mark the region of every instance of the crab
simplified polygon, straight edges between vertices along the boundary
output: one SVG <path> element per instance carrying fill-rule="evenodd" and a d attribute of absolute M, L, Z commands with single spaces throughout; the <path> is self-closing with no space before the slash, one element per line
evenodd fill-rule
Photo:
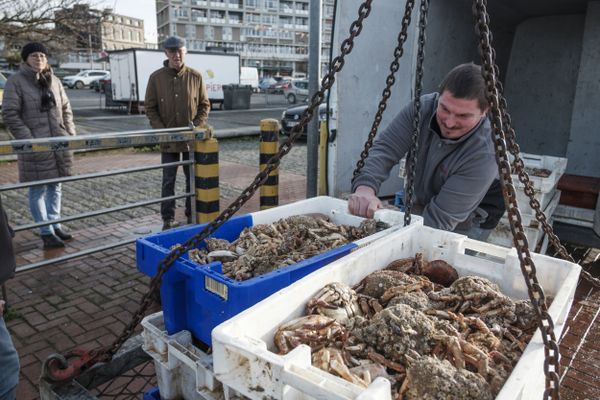
<path fill-rule="evenodd" d="M 511 323 L 515 322 L 517 318 L 515 314 L 515 302 L 507 296 L 502 294 L 498 286 L 487 279 L 475 276 L 466 276 L 458 279 L 448 288 L 442 289 L 441 291 L 428 293 L 429 298 L 434 302 L 440 302 L 436 308 L 446 308 L 450 307 L 457 311 L 464 314 L 473 313 L 479 314 L 486 322 L 492 323 L 498 319 L 507 323 Z"/>
<path fill-rule="evenodd" d="M 458 273 L 452 266 L 443 260 L 434 260 L 430 262 L 426 262 L 422 253 L 417 253 L 414 257 L 396 260 L 387 265 L 385 270 L 392 270 L 412 274 L 423 275 L 435 283 L 447 287 L 449 286 L 458 279 Z"/>
<path fill-rule="evenodd" d="M 366 220 L 358 227 L 346 225 L 338 225 L 330 222 L 326 216 L 321 214 L 312 215 L 297 215 L 288 217 L 272 223 L 255 225 L 244 229 L 236 240 L 231 243 L 223 239 L 211 238 L 207 239 L 205 248 L 190 252 L 190 260 L 204 264 L 213 261 L 220 261 L 222 265 L 222 271 L 225 276 L 241 281 L 268 273 L 283 266 L 290 265 L 350 242 L 364 237 L 383 227 L 379 224 L 370 220 Z"/>
<path fill-rule="evenodd" d="M 358 294 L 357 296 L 359 305 L 361 310 L 362 314 L 368 318 L 372 318 L 375 314 L 383 310 L 383 307 L 377 299 L 364 294 Z"/>
<path fill-rule="evenodd" d="M 309 315 L 297 318 L 287 322 L 280 326 L 275 333 L 274 342 L 279 351 L 279 354 L 286 354 L 300 344 L 305 344 L 310 346 L 314 351 L 333 343 L 337 340 L 345 341 L 347 337 L 347 330 L 332 318 L 320 315 Z"/>
<path fill-rule="evenodd" d="M 413 292 L 422 291 L 427 292 L 433 290 L 433 285 L 431 281 L 425 277 L 421 276 L 414 277 L 415 283 L 401 284 L 388 289 L 382 294 L 380 299 L 383 304 L 387 304 L 391 299 L 399 295 L 402 295 Z"/>
<path fill-rule="evenodd" d="M 376 314 L 367 324 L 361 325 L 352 329 L 351 333 L 387 359 L 396 363 L 404 363 L 405 355 L 414 351 L 420 354 L 427 354 L 432 350 L 433 338 L 437 332 L 433 322 L 427 315 L 404 304 L 400 304 L 393 307 L 389 307 Z"/>
<path fill-rule="evenodd" d="M 411 292 L 400 293 L 391 298 L 387 304 L 388 308 L 394 306 L 401 304 L 405 304 L 411 307 L 416 310 L 423 311 L 427 311 L 430 307 L 430 302 L 428 297 L 426 293 L 422 291 L 413 291 Z"/>
<path fill-rule="evenodd" d="M 419 281 L 405 273 L 399 271 L 387 270 L 383 270 L 375 271 L 364 278 L 355 288 L 357 292 L 379 300 L 386 290 L 390 289 L 397 286 L 415 284 Z"/>
<path fill-rule="evenodd" d="M 357 298 L 356 292 L 352 288 L 345 284 L 340 282 L 333 282 L 322 288 L 314 297 L 310 299 L 307 305 L 308 314 L 319 314 L 333 318 L 342 325 L 346 325 L 349 319 L 362 314 Z"/>
<path fill-rule="evenodd" d="M 346 360 L 344 356 L 343 351 L 333 347 L 325 347 L 313 353 L 311 357 L 313 366 L 338 376 L 352 383 L 365 388 L 370 384 L 372 379 L 369 369 L 357 370 L 351 371 L 348 366 L 349 361 Z"/>
<path fill-rule="evenodd" d="M 406 377 L 400 389 L 399 398 L 406 400 L 429 400 L 440 399 L 449 400 L 454 399 L 459 400 L 492 400 L 494 396 L 491 388 L 484 378 L 477 374 L 464 369 L 456 369 L 446 360 L 440 360 L 434 357 L 425 356 L 412 361 L 407 371 Z"/>

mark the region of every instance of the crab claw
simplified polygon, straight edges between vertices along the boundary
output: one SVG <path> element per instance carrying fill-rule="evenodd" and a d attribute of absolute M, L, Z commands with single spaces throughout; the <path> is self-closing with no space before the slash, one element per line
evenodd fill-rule
<path fill-rule="evenodd" d="M 432 282 L 448 287 L 459 278 L 457 271 L 450 265 L 446 262 L 442 260 L 434 260 L 422 266 L 421 273 L 431 280 Z"/>

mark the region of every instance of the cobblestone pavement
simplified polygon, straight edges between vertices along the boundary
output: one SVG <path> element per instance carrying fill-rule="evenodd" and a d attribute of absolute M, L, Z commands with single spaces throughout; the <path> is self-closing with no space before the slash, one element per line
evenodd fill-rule
<path fill-rule="evenodd" d="M 161 179 L 161 169 L 148 171 L 63 183 L 62 216 L 68 216 L 160 197 Z M 220 160 L 249 166 L 258 169 L 259 142 L 257 137 L 247 137 L 220 140 Z M 75 168 L 77 174 L 92 172 L 85 162 L 96 157 L 102 157 L 114 169 L 114 159 L 136 155 L 140 160 L 140 165 L 160 164 L 160 153 L 135 153 L 131 150 L 123 150 L 93 155 L 97 153 L 79 153 L 76 157 Z M 88 226 L 97 226 L 158 213 L 160 205 L 156 204 L 71 222 L 67 223 L 70 228 L 76 230 Z M 27 202 L 27 188 L 2 193 L 9 218 L 15 226 L 32 222 Z M 281 171 L 305 176 L 306 164 L 306 143 L 301 142 L 282 160 Z M 221 180 L 221 198 L 235 198 L 251 182 L 229 182 Z M 0 184 L 17 183 L 16 162 L 0 163 Z M 177 182 L 176 193 L 184 193 L 185 189 L 183 172 L 180 167 Z M 177 202 L 177 207 L 183 207 L 184 200 L 180 198 Z"/>

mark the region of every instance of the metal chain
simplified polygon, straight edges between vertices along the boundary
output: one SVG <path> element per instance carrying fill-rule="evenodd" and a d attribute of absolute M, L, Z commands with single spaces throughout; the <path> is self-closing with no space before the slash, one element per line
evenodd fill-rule
<path fill-rule="evenodd" d="M 407 167 L 406 182 L 405 186 L 406 190 L 404 200 L 405 207 L 404 216 L 404 226 L 410 225 L 413 200 L 414 183 L 415 177 L 418 148 L 419 135 L 421 128 L 421 117 L 420 113 L 421 107 L 421 99 L 423 69 L 425 37 L 425 30 L 427 22 L 427 17 L 429 0 L 421 0 L 420 5 L 419 30 L 418 41 L 417 60 L 414 93 L 414 111 L 412 141 L 411 147 L 408 154 L 406 166 Z"/>
<path fill-rule="evenodd" d="M 408 36 L 408 30 L 411 20 L 411 16 L 415 1 L 413 0 L 407 0 L 406 2 L 404 15 L 402 21 L 401 28 L 397 40 L 397 45 L 394 50 L 394 58 L 390 66 L 390 72 L 386 78 L 386 85 L 382 93 L 381 99 L 366 142 L 358 160 L 352 178 L 356 178 L 360 173 L 365 164 L 365 162 L 368 157 L 370 149 L 373 145 L 374 138 L 377 134 L 384 113 L 387 107 L 387 102 L 391 95 L 391 89 L 395 82 L 395 75 L 399 69 L 399 59 L 403 56 L 404 52 L 403 46 Z"/>
<path fill-rule="evenodd" d="M 144 316 L 147 309 L 152 303 L 152 292 L 159 289 L 162 277 L 176 260 L 189 250 L 195 248 L 219 227 L 236 213 L 255 193 L 258 189 L 267 179 L 270 173 L 278 167 L 281 159 L 291 150 L 296 139 L 302 135 L 303 129 L 312 118 L 316 109 L 325 97 L 324 93 L 329 90 L 335 81 L 335 76 L 343 67 L 345 63 L 345 57 L 350 54 L 354 46 L 354 40 L 362 32 L 363 22 L 370 14 L 373 0 L 365 0 L 358 8 L 358 18 L 352 22 L 349 30 L 350 34 L 342 43 L 340 47 L 341 51 L 340 55 L 335 57 L 326 76 L 321 80 L 321 89 L 311 97 L 308 107 L 299 122 L 293 129 L 289 137 L 280 147 L 280 151 L 268 160 L 263 171 L 256 175 L 253 182 L 214 220 L 210 223 L 200 232 L 172 251 L 158 266 L 157 274 L 152 278 L 148 291 L 142 296 L 140 307 L 134 314 L 131 321 L 111 345 L 105 348 L 100 359 L 105 361 L 110 359 L 133 333 L 135 328 Z"/>
<path fill-rule="evenodd" d="M 565 260 L 575 263 L 575 261 L 562 244 L 557 236 L 554 232 L 543 211 L 539 202 L 535 197 L 535 191 L 532 183 L 525 169 L 525 165 L 520 155 L 520 148 L 516 140 L 516 136 L 509 113 L 507 111 L 507 101 L 503 94 L 503 88 L 501 83 L 497 81 L 497 88 L 499 96 L 501 108 L 503 124 L 505 128 L 506 137 L 508 144 L 508 149 L 514 158 L 513 162 L 514 170 L 518 173 L 519 181 L 524 184 L 524 193 L 528 196 L 530 206 L 535 211 L 536 219 L 541 223 L 543 230 L 548 237 L 550 242 L 558 255 Z M 595 287 L 600 289 L 600 279 L 593 277 L 589 272 L 582 269 L 580 275 Z M 495 71 L 498 77 L 498 66 L 494 64 Z"/>
<path fill-rule="evenodd" d="M 521 217 L 516 200 L 516 195 L 511 176 L 510 162 L 508 158 L 502 116 L 500 96 L 497 89 L 497 71 L 494 67 L 494 60 L 495 54 L 491 44 L 490 22 L 486 7 L 486 0 L 474 0 L 473 9 L 476 31 L 479 36 L 479 49 L 482 60 L 482 73 L 486 82 L 487 97 L 490 107 L 492 134 L 496 150 L 496 158 L 510 225 L 521 268 L 528 290 L 529 297 L 538 317 L 538 326 L 542 334 L 545 350 L 544 373 L 546 377 L 546 389 L 544 393 L 544 398 L 560 399 L 559 378 L 560 371 L 559 352 L 552 319 L 548 312 L 544 291 L 537 279 L 535 265 L 530 254 L 527 241 L 522 224 Z"/>

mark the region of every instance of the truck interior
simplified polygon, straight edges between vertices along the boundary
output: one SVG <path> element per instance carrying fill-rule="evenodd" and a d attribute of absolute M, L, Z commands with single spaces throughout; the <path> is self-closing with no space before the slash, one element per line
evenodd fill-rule
<path fill-rule="evenodd" d="M 596 208 L 596 200 L 600 183 L 600 158 L 596 157 L 600 149 L 600 144 L 595 128 L 600 112 L 600 71 L 597 67 L 600 61 L 600 1 L 572 0 L 534 0 L 525 2 L 514 0 L 489 0 L 488 5 L 497 63 L 517 139 L 522 152 L 568 158 L 567 170 L 559 185 L 562 192 L 560 204 L 591 209 Z M 468 59 L 480 64 L 470 0 L 449 2 L 431 2 L 428 20 L 424 67 L 424 93 L 434 91 L 446 72 L 453 66 Z M 586 234 L 578 234 L 564 224 L 554 224 L 558 232 L 563 228 L 585 240 Z M 594 240 L 588 245 L 598 245 L 598 240 Z M 598 239 L 594 234 L 589 238 Z"/>

